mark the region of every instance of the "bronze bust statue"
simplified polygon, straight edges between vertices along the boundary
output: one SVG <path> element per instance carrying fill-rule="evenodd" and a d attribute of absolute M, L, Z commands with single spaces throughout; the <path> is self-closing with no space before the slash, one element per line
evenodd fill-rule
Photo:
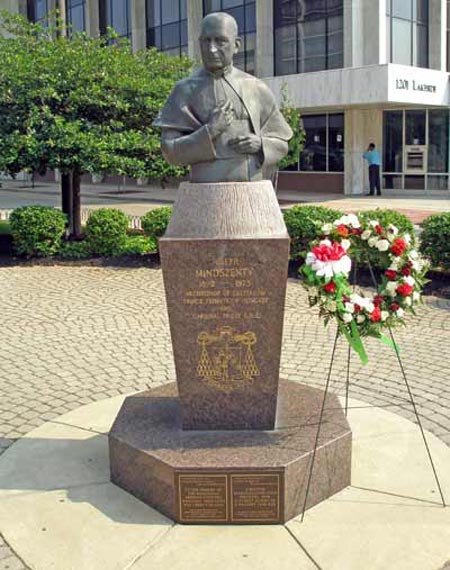
<path fill-rule="evenodd" d="M 203 67 L 177 83 L 154 124 L 162 129 L 162 150 L 165 157 L 170 163 L 180 165 L 191 165 L 191 182 L 214 182 L 255 181 L 269 178 L 278 161 L 287 153 L 288 147 L 287 141 L 291 138 L 292 132 L 279 110 L 273 95 L 265 83 L 233 66 L 233 57 L 241 45 L 236 21 L 230 14 L 217 12 L 207 15 L 202 21 L 200 43 Z"/>

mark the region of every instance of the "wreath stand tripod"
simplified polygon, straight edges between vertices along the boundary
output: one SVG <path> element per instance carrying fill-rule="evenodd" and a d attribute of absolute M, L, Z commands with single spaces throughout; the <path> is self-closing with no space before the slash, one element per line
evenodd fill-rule
<path fill-rule="evenodd" d="M 400 352 L 393 333 L 392 328 L 388 326 L 389 335 L 392 342 L 407 391 L 409 397 L 409 401 L 413 409 L 415 416 L 427 454 L 443 507 L 447 507 L 436 468 L 432 456 L 415 400 L 400 356 Z M 330 361 L 323 397 L 312 457 L 310 464 L 305 495 L 302 511 L 301 522 L 304 520 L 306 508 L 312 477 L 317 449 L 324 415 L 326 400 L 328 393 L 339 334 L 339 328 L 337 328 Z M 348 408 L 350 380 L 351 346 L 349 344 L 347 358 L 347 369 L 345 389 L 345 415 L 348 416 Z M 377 289 L 377 283 L 372 266 L 368 259 L 368 265 L 373 285 Z M 357 264 L 355 262 L 354 269 L 354 283 L 356 283 Z"/>

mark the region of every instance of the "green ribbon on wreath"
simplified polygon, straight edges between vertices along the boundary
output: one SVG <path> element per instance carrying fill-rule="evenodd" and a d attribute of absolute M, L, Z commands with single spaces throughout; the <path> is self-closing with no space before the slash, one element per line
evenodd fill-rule
<path fill-rule="evenodd" d="M 350 331 L 344 322 L 337 320 L 340 332 L 345 336 L 351 347 L 358 355 L 363 364 L 368 364 L 368 357 L 354 320 L 349 323 Z M 349 296 L 351 292 L 348 286 L 346 276 L 339 274 L 334 276 L 333 280 L 336 285 L 336 307 L 345 313 L 345 307 L 342 301 L 344 295 Z"/>

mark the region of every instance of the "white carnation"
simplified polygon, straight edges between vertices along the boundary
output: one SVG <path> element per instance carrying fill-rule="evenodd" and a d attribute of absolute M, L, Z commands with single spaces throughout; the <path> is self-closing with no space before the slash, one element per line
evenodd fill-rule
<path fill-rule="evenodd" d="M 396 291 L 398 284 L 396 281 L 389 281 L 386 285 L 386 291 L 389 296 L 393 297 L 396 295 Z"/>
<path fill-rule="evenodd" d="M 361 238 L 364 240 L 368 240 L 371 235 L 371 230 L 367 229 L 361 234 Z"/>
<path fill-rule="evenodd" d="M 332 231 L 333 227 L 334 226 L 330 223 L 325 223 L 322 227 L 321 229 L 323 233 L 327 235 Z"/>
<path fill-rule="evenodd" d="M 416 292 L 413 292 L 412 298 L 414 299 L 412 300 L 416 302 L 420 300 L 420 293 Z"/>
<path fill-rule="evenodd" d="M 410 260 L 414 260 L 418 259 L 419 256 L 417 251 L 415 250 L 413 250 L 409 252 L 409 258 Z"/>
<path fill-rule="evenodd" d="M 368 243 L 370 247 L 376 247 L 379 240 L 378 236 L 374 236 L 370 238 L 369 237 Z"/>
<path fill-rule="evenodd" d="M 344 306 L 346 311 L 349 313 L 353 314 L 355 309 L 354 304 L 350 302 L 346 302 Z"/>
<path fill-rule="evenodd" d="M 396 312 L 397 317 L 402 318 L 404 315 L 404 310 L 401 308 L 399 308 Z"/>
<path fill-rule="evenodd" d="M 389 248 L 389 241 L 385 239 L 380 239 L 376 245 L 377 249 L 381 252 L 387 251 Z"/>
<path fill-rule="evenodd" d="M 333 222 L 334 226 L 345 225 L 356 229 L 360 227 L 360 223 L 358 217 L 354 214 L 347 214 L 349 215 L 344 215 L 340 218 L 336 220 Z"/>
<path fill-rule="evenodd" d="M 364 322 L 365 318 L 365 316 L 361 313 L 357 315 L 356 319 L 357 323 L 359 323 L 360 324 Z"/>
<path fill-rule="evenodd" d="M 353 317 L 351 313 L 345 312 L 344 314 L 343 312 L 342 318 L 345 323 L 350 323 L 353 319 Z"/>
<path fill-rule="evenodd" d="M 406 306 L 411 306 L 412 304 L 412 300 L 411 296 L 407 296 L 404 298 L 404 302 Z"/>
<path fill-rule="evenodd" d="M 407 234 L 404 234 L 403 238 L 405 242 L 409 245 L 411 242 L 411 235 L 409 233 L 405 233 Z"/>
<path fill-rule="evenodd" d="M 388 232 L 391 234 L 395 236 L 397 235 L 399 231 L 397 227 L 395 225 L 391 224 L 389 224 L 388 228 Z"/>
<path fill-rule="evenodd" d="M 346 250 L 348 250 L 351 245 L 351 241 L 347 239 L 343 239 L 341 242 L 341 246 Z"/>
<path fill-rule="evenodd" d="M 381 321 L 386 321 L 389 315 L 389 312 L 387 311 L 381 311 Z"/>
<path fill-rule="evenodd" d="M 404 278 L 404 282 L 411 286 L 414 286 L 415 282 L 416 283 L 415 279 L 411 276 L 407 276 L 405 277 Z"/>
<path fill-rule="evenodd" d="M 372 220 L 369 222 L 371 226 L 375 228 L 375 227 L 380 225 L 378 220 Z"/>

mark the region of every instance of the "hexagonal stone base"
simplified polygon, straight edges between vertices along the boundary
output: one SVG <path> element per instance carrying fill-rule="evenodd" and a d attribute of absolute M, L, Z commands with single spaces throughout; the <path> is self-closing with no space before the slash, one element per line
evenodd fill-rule
<path fill-rule="evenodd" d="M 302 510 L 323 395 L 323 391 L 295 383 L 281 381 L 279 393 L 276 430 L 270 431 L 189 431 L 182 429 L 178 396 L 175 382 L 126 398 L 109 435 L 111 478 L 113 482 L 174 520 L 183 523 L 225 524 L 230 523 L 266 524 L 282 523 L 299 514 Z M 327 401 L 308 499 L 307 509 L 351 484 L 351 431 L 337 397 L 329 394 Z"/>

